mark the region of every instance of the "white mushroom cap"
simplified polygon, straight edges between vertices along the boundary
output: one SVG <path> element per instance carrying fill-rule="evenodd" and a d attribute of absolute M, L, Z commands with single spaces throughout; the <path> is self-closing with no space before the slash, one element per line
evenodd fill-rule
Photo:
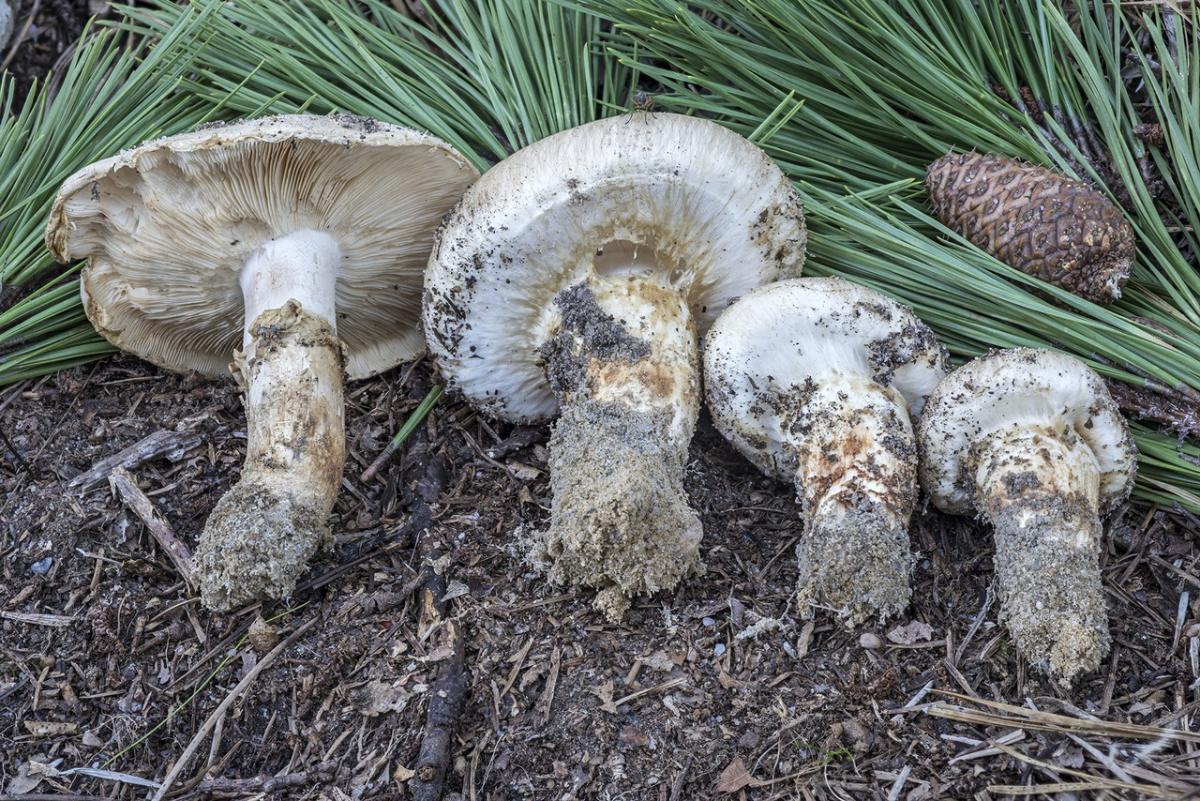
<path fill-rule="evenodd" d="M 502 419 L 531 422 L 551 418 L 558 407 L 536 352 L 558 320 L 552 297 L 595 271 L 603 275 L 644 274 L 683 294 L 701 334 L 730 301 L 760 284 L 800 273 L 806 236 L 800 200 L 780 169 L 756 145 L 712 122 L 672 113 L 614 117 L 571 129 L 528 146 L 490 170 L 466 193 L 441 232 L 426 275 L 425 321 L 427 340 L 445 378 L 477 406 Z"/>
<path fill-rule="evenodd" d="M 870 289 L 836 278 L 804 278 L 777 282 L 757 289 L 730 306 L 711 329 L 705 341 L 705 381 L 709 407 L 719 428 L 751 462 L 764 472 L 783 480 L 792 480 L 796 470 L 794 447 L 789 447 L 785 416 L 777 404 L 803 397 L 807 387 L 822 385 L 828 377 L 871 381 L 894 392 L 912 417 L 919 414 L 927 397 L 947 370 L 946 352 L 927 326 L 907 307 Z"/>
<path fill-rule="evenodd" d="M 248 258 L 264 243 L 300 229 L 323 231 L 337 239 L 342 258 L 336 286 L 337 329 L 347 356 L 346 371 L 352 379 L 375 374 L 418 355 L 424 347 L 419 327 L 421 278 L 439 219 L 477 176 L 477 171 L 447 144 L 421 132 L 351 116 L 287 115 L 213 126 L 147 143 L 79 171 L 66 181 L 54 204 L 46 234 L 47 245 L 59 261 L 89 258 L 81 283 L 86 312 L 98 331 L 115 345 L 167 369 L 225 375 L 235 349 L 242 344 L 244 307 L 239 275 Z"/>
<path fill-rule="evenodd" d="M 994 352 L 972 361 L 948 376 L 931 394 L 919 428 L 922 449 L 921 482 L 940 510 L 960 514 L 974 509 L 975 478 L 968 474 L 972 448 L 994 432 L 1019 426 L 1048 428 L 1059 433 L 1069 428 L 1092 450 L 1100 471 L 1100 510 L 1110 509 L 1130 494 L 1136 470 L 1137 452 L 1124 420 L 1099 375 L 1075 358 L 1054 351 L 1022 348 Z"/>

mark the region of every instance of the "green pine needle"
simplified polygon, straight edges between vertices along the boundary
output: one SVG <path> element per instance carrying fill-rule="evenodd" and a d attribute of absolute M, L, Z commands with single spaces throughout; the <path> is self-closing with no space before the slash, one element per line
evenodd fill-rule
<path fill-rule="evenodd" d="M 219 103 L 191 98 L 175 89 L 185 64 L 178 58 L 191 50 L 181 46 L 199 30 L 205 14 L 196 8 L 182 13 L 179 27 L 165 35 L 152 50 L 129 50 L 113 31 L 86 31 L 63 74 L 32 88 L 18 110 L 15 106 L 15 82 L 6 75 L 0 79 L 0 188 L 0 287 L 19 287 L 40 280 L 47 282 L 0 311 L 0 386 L 74 366 L 114 351 L 84 319 L 75 269 L 54 275 L 55 264 L 42 240 L 52 201 L 64 179 L 83 166 L 150 138 L 192 129 L 219 112 Z"/>

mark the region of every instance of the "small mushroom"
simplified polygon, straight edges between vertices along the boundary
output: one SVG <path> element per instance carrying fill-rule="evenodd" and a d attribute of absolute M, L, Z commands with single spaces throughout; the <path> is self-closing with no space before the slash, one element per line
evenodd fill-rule
<path fill-rule="evenodd" d="M 1021 654 L 1037 667 L 1068 680 L 1099 665 L 1110 645 L 1100 574 L 1101 517 L 1127 498 L 1133 486 L 1137 452 L 1124 421 L 1100 377 L 1077 359 L 1053 351 L 1022 348 L 995 352 L 974 360 L 948 376 L 930 396 L 918 430 L 922 456 L 921 483 L 938 509 L 958 515 L 975 511 L 994 527 L 995 565 L 1002 614 Z"/>
<path fill-rule="evenodd" d="M 919 414 L 928 394 L 946 372 L 946 352 L 929 328 L 906 307 L 870 289 L 835 278 L 810 278 L 784 281 L 755 290 L 729 307 L 712 327 L 705 341 L 704 372 L 708 404 L 716 426 L 761 472 L 794 483 L 806 526 L 797 549 L 800 572 L 800 600 L 810 606 L 829 608 L 851 625 L 877 612 L 883 619 L 906 608 L 911 595 L 908 526 L 916 495 L 917 454 L 912 418 Z"/>
<path fill-rule="evenodd" d="M 478 174 L 447 145 L 429 135 L 359 117 L 291 115 L 214 126 L 148 143 L 85 168 L 66 180 L 54 204 L 46 234 L 47 245 L 59 261 L 87 258 L 81 286 L 86 313 L 97 330 L 116 346 L 167 369 L 219 376 L 232 366 L 244 390 L 247 421 L 247 454 L 240 481 L 217 503 L 208 520 L 197 555 L 204 604 L 223 610 L 261 594 L 286 598 L 317 547 L 328 539 L 328 517 L 337 493 L 344 461 L 343 368 L 352 379 L 372 375 L 418 355 L 424 347 L 418 321 L 422 273 L 439 219 Z"/>
<path fill-rule="evenodd" d="M 698 336 L 733 298 L 763 283 L 800 272 L 806 235 L 799 199 L 782 172 L 758 147 L 715 123 L 670 113 L 591 122 L 535 143 L 497 165 L 467 192 L 441 231 L 426 275 L 425 324 L 428 343 L 448 384 L 486 414 L 516 422 L 536 422 L 558 417 L 549 445 L 553 501 L 549 529 L 536 551 L 551 560 L 550 578 L 599 588 L 596 604 L 617 620 L 634 594 L 668 588 L 699 567 L 700 522 L 683 489 L 683 471 L 699 408 Z"/>

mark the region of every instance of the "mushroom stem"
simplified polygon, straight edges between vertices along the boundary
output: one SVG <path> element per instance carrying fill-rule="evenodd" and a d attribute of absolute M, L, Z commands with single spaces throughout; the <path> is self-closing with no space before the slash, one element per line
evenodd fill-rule
<path fill-rule="evenodd" d="M 807 526 L 797 547 L 801 601 L 832 608 L 852 626 L 877 612 L 883 619 L 906 608 L 912 595 L 908 580 L 912 562 L 907 530 L 916 495 L 916 443 L 904 398 L 865 376 L 839 375 L 806 386 L 795 400 L 798 413 L 785 416 L 785 436 L 791 437 L 798 457 L 795 484 Z"/>
<path fill-rule="evenodd" d="M 683 577 L 700 569 L 698 548 L 703 528 L 683 489 L 683 472 L 698 413 L 698 339 L 686 302 L 673 290 L 639 276 L 592 277 L 560 292 L 554 300 L 558 315 L 553 332 L 541 349 L 548 379 L 562 408 L 549 444 L 553 503 L 545 547 L 552 560 L 551 580 L 600 588 L 595 604 L 616 621 L 626 612 L 633 594 L 671 588 Z"/>
<path fill-rule="evenodd" d="M 995 567 L 1003 614 L 1021 655 L 1042 667 L 1065 679 L 1095 669 L 1108 651 L 1110 643 L 1099 565 L 1101 533 L 1099 514 L 1100 470 L 1094 452 L 1070 428 L 1060 431 L 1048 427 L 1020 425 L 995 433 L 979 444 L 976 467 L 977 507 L 994 527 L 996 552 Z"/>
<path fill-rule="evenodd" d="M 244 390 L 247 424 L 247 453 L 240 480 L 216 505 L 210 515 L 197 554 L 204 604 L 214 609 L 229 609 L 262 593 L 278 599 L 289 595 L 310 557 L 328 538 L 328 516 L 333 506 L 345 458 L 342 387 L 343 357 L 335 326 L 335 286 L 341 255 L 335 239 L 319 231 L 299 231 L 266 244 L 247 260 L 241 276 L 246 318 L 243 350 L 236 355 L 233 367 Z"/>

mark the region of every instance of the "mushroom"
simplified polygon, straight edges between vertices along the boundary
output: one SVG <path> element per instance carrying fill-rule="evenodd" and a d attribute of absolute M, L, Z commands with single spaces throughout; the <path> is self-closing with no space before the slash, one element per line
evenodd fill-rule
<path fill-rule="evenodd" d="M 917 433 L 922 454 L 921 483 L 938 509 L 959 515 L 976 510 L 994 528 L 995 566 L 1002 613 L 1022 655 L 1038 667 L 1066 680 L 1097 667 L 1109 648 L 1109 636 L 1099 570 L 1101 517 L 1129 496 L 1135 474 L 1137 452 L 1124 421 L 1100 377 L 1077 359 L 1053 351 L 1022 348 L 992 353 L 972 361 L 947 377 L 930 396 Z"/>
<path fill-rule="evenodd" d="M 343 368 L 351 379 L 368 377 L 418 355 L 424 349 L 419 324 L 421 276 L 439 219 L 478 173 L 445 143 L 422 133 L 358 117 L 291 115 L 214 126 L 146 143 L 68 177 L 54 203 L 46 234 L 47 245 L 59 261 L 87 258 L 81 285 L 86 313 L 96 329 L 114 345 L 166 369 L 218 376 L 232 367 L 245 393 L 248 450 L 240 481 L 214 506 L 196 554 L 203 602 L 212 609 L 226 609 L 255 596 L 286 597 L 317 548 L 328 539 L 328 520 L 344 466 Z"/>
<path fill-rule="evenodd" d="M 534 550 L 550 562 L 550 579 L 599 588 L 596 605 L 619 620 L 634 594 L 668 588 L 699 567 L 701 524 L 683 489 L 683 471 L 699 408 L 698 336 L 732 299 L 760 284 L 801 271 L 806 235 L 800 200 L 780 170 L 757 146 L 712 122 L 657 112 L 640 118 L 618 117 L 586 124 L 527 146 L 491 170 L 465 194 L 442 228 L 426 274 L 425 326 L 428 343 L 447 384 L 488 415 L 515 422 L 534 423 L 558 416 L 548 447 L 553 502 L 549 527 Z"/>
<path fill-rule="evenodd" d="M 836 278 L 810 278 L 784 281 L 755 290 L 730 306 L 712 327 L 705 341 L 704 374 L 708 404 L 716 427 L 763 473 L 795 484 L 806 528 L 797 548 L 801 603 L 829 608 L 851 625 L 877 612 L 883 619 L 904 609 L 910 600 L 908 526 L 916 495 L 917 453 L 912 418 L 920 413 L 927 395 L 946 372 L 946 352 L 929 328 L 906 307 L 870 289 Z"/>

